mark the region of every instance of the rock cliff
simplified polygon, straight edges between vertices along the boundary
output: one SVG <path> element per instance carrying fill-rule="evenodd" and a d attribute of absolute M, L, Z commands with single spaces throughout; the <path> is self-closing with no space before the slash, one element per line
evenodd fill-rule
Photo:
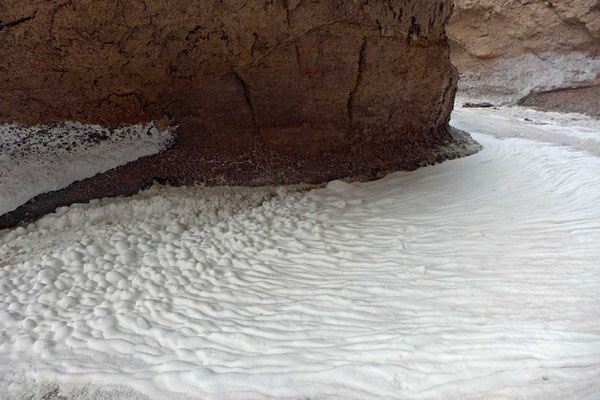
<path fill-rule="evenodd" d="M 0 121 L 33 124 L 66 120 L 110 126 L 152 121 L 177 126 L 177 142 L 168 152 L 148 157 L 79 185 L 76 195 L 69 195 L 61 204 L 102 195 L 133 192 L 155 180 L 182 183 L 232 184 L 317 183 L 340 177 L 372 178 L 390 170 L 409 169 L 466 153 L 466 141 L 449 130 L 448 123 L 456 88 L 457 72 L 450 62 L 445 26 L 453 9 L 452 0 L 323 1 L 281 0 L 242 1 L 238 0 L 123 0 L 114 2 L 90 0 L 0 0 L 0 92 Z"/>
<path fill-rule="evenodd" d="M 529 101 L 537 93 L 562 89 L 587 88 L 580 99 L 568 91 L 569 99 L 564 106 L 567 110 L 572 103 L 575 109 L 585 110 L 589 87 L 597 85 L 600 74 L 600 0 L 456 0 L 454 14 L 447 26 L 452 48 L 452 60 L 461 74 L 459 91 L 468 97 L 503 102 L 514 103 L 529 95 Z M 555 103 L 562 94 L 551 95 Z M 595 107 L 589 104 L 586 108 L 591 110 Z"/>

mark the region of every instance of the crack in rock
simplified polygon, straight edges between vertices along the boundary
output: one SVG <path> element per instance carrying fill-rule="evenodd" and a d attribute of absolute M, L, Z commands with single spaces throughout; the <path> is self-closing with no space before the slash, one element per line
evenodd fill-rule
<path fill-rule="evenodd" d="M 366 48 L 367 38 L 363 38 L 363 42 L 359 51 L 358 64 L 358 69 L 357 76 L 355 84 L 353 88 L 349 93 L 347 99 L 347 114 L 351 124 L 353 120 L 353 112 L 352 112 L 355 94 L 362 80 L 362 74 L 364 67 L 365 52 Z"/>
<path fill-rule="evenodd" d="M 1 31 L 5 28 L 10 28 L 21 24 L 30 20 L 34 19 L 37 13 L 37 9 L 32 15 L 24 17 L 11 21 L 4 23 L 0 23 L 0 31 Z"/>

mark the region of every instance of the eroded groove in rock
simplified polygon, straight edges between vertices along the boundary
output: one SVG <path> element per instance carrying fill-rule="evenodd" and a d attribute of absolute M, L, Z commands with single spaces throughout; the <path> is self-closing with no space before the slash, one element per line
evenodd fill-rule
<path fill-rule="evenodd" d="M 438 150 L 457 140 L 447 128 L 455 92 L 455 72 L 451 66 L 445 28 L 452 11 L 452 0 L 405 0 L 340 2 L 336 1 L 202 1 L 170 0 L 165 2 L 124 0 L 117 2 L 34 0 L 10 8 L 7 0 L 0 0 L 0 9 L 9 21 L 35 12 L 35 24 L 19 24 L 0 33 L 0 46 L 5 57 L 0 58 L 0 121 L 33 124 L 67 120 L 111 126 L 166 120 L 178 127 L 176 144 L 169 151 L 134 162 L 88 182 L 78 183 L 76 196 L 67 195 L 60 205 L 108 194 L 128 193 L 155 180 L 184 184 L 199 182 L 211 184 L 317 183 L 340 177 L 371 178 L 395 169 L 409 169 L 469 152 L 455 149 L 444 156 Z M 110 180 L 111 190 L 102 190 L 95 182 Z"/>

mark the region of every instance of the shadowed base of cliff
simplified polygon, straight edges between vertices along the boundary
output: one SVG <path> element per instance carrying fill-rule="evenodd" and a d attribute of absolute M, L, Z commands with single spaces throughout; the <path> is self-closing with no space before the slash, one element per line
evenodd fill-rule
<path fill-rule="evenodd" d="M 348 149 L 347 153 L 319 155 L 302 159 L 287 160 L 279 155 L 258 151 L 249 158 L 232 159 L 231 155 L 213 152 L 194 143 L 194 137 L 178 137 L 170 148 L 157 154 L 142 157 L 134 161 L 86 179 L 76 181 L 65 187 L 37 195 L 15 209 L 0 216 L 0 230 L 33 221 L 61 207 L 105 197 L 126 196 L 132 195 L 156 182 L 170 184 L 174 186 L 202 183 L 208 186 L 223 185 L 256 186 L 272 184 L 318 184 L 341 178 L 363 181 L 380 178 L 390 172 L 401 170 L 410 170 L 473 154 L 482 148 L 465 132 L 450 127 L 435 135 L 427 136 L 427 143 L 413 143 L 406 145 L 396 142 L 371 146 L 365 144 Z"/>

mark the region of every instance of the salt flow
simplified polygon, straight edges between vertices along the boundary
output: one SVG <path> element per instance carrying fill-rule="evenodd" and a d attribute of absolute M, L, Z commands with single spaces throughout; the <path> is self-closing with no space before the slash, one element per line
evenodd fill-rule
<path fill-rule="evenodd" d="M 501 109 L 496 111 L 456 110 L 452 124 L 469 129 L 485 148 L 476 155 L 413 171 L 396 173 L 371 183 L 332 182 L 322 189 L 280 188 L 175 188 L 156 186 L 133 197 L 99 201 L 63 208 L 28 226 L 0 232 L 0 398 L 7 399 L 325 399 L 600 399 L 600 159 L 591 151 L 550 143 L 520 138 L 541 127 Z M 582 129 L 586 140 L 600 140 L 600 130 Z M 535 115 L 560 131 L 561 124 L 542 113 Z"/>

